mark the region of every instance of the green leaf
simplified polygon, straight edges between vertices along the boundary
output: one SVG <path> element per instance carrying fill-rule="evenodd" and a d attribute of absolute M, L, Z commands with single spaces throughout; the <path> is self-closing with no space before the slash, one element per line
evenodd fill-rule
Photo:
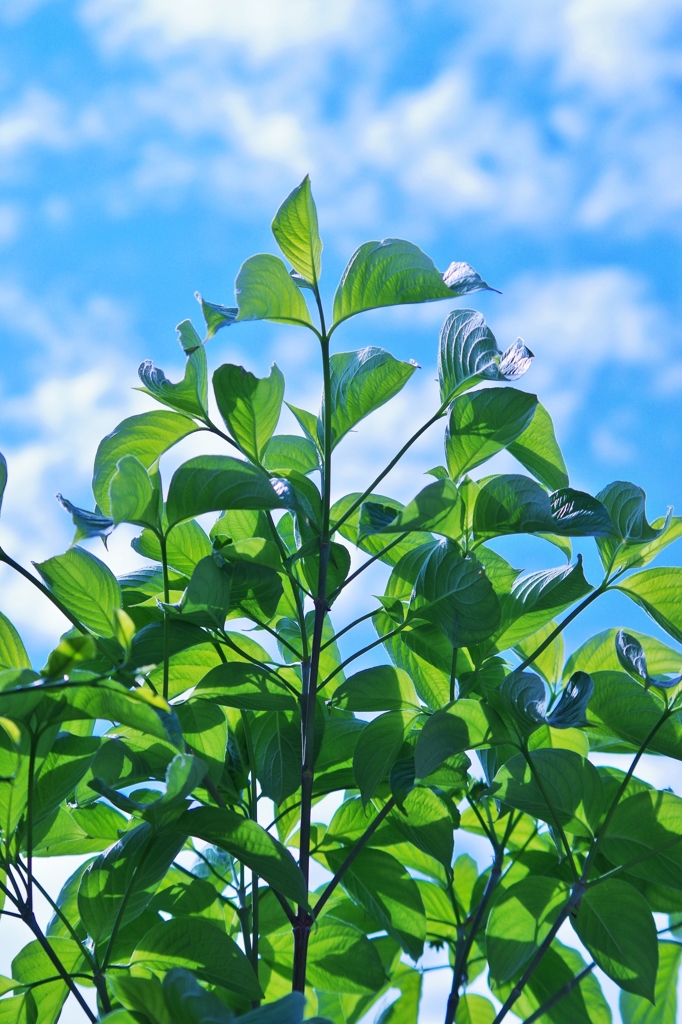
<path fill-rule="evenodd" d="M 455 1024 L 492 1024 L 496 1015 L 495 1009 L 492 1003 L 485 997 L 473 994 L 465 994 L 460 998 L 455 1017 Z"/>
<path fill-rule="evenodd" d="M 98 857 L 82 875 L 78 893 L 78 910 L 85 928 L 96 943 L 108 939 L 118 917 L 122 926 L 140 915 L 151 899 L 157 887 L 184 843 L 184 837 L 175 833 L 154 834 L 149 824 L 144 823 L 127 833 L 104 854 Z M 122 903 L 125 894 L 126 902 Z"/>
<path fill-rule="evenodd" d="M 205 350 L 200 339 L 189 321 L 185 321 L 177 328 L 187 355 L 187 359 L 184 378 L 174 385 L 165 375 L 164 371 L 154 365 L 152 360 L 145 360 L 139 365 L 138 374 L 144 386 L 140 389 L 154 398 L 159 402 L 171 408 L 202 420 L 206 419 L 208 411 L 207 367 Z M 187 347 L 185 339 L 189 333 L 190 337 Z"/>
<path fill-rule="evenodd" d="M 620 671 L 621 667 L 616 651 L 616 638 L 619 631 L 614 628 L 599 633 L 579 647 L 570 657 L 566 663 L 563 674 L 565 679 L 577 669 L 593 674 L 602 671 Z M 628 633 L 643 647 L 646 657 L 649 671 L 657 675 L 676 674 L 682 667 L 682 655 L 656 638 L 630 629 Z"/>
<path fill-rule="evenodd" d="M 11 668 L 31 668 L 31 664 L 22 641 L 15 627 L 4 614 L 0 612 L 0 670 Z"/>
<path fill-rule="evenodd" d="M 498 347 L 496 340 L 482 315 L 472 309 L 458 309 L 449 314 L 441 329 L 440 336 L 438 368 L 441 402 L 449 402 L 459 393 L 468 389 L 483 380 L 516 380 L 526 372 L 530 365 L 533 355 L 519 339 L 503 353 Z"/>
<path fill-rule="evenodd" d="M 127 1009 L 144 1014 L 155 1024 L 172 1024 L 172 1020 L 165 1002 L 163 989 L 160 981 L 155 976 L 145 977 L 140 977 L 127 974 L 118 974 L 111 972 L 107 979 L 108 983 L 117 999 Z"/>
<path fill-rule="evenodd" d="M 532 670 L 537 671 L 552 687 L 561 680 L 564 659 L 564 645 L 563 634 L 559 633 L 534 659 L 529 666 Z M 533 634 L 514 645 L 514 651 L 523 660 L 534 655 L 537 650 L 555 630 L 558 624 L 555 620 L 551 620 Z"/>
<path fill-rule="evenodd" d="M 50 590 L 85 626 L 101 636 L 110 637 L 115 636 L 114 612 L 122 606 L 121 592 L 116 578 L 105 564 L 89 552 L 79 547 L 74 547 L 62 555 L 55 556 L 41 563 L 34 563 L 35 567 Z"/>
<path fill-rule="evenodd" d="M 393 534 L 407 532 L 416 532 L 437 533 L 458 541 L 462 537 L 464 508 L 457 489 L 449 479 L 435 481 L 428 485 L 403 509 L 397 512 L 390 506 L 384 506 L 368 501 L 361 506 L 359 522 L 358 539 L 363 540 L 371 534 Z"/>
<path fill-rule="evenodd" d="M 104 438 L 97 449 L 92 486 L 97 504 L 104 514 L 110 514 L 109 493 L 109 484 L 119 462 L 124 455 L 135 455 L 148 470 L 164 453 L 185 437 L 199 429 L 199 425 L 187 416 L 177 413 L 158 410 L 127 418 L 118 425 L 113 432 Z"/>
<path fill-rule="evenodd" d="M 500 606 L 498 598 L 481 565 L 473 555 L 463 556 L 457 545 L 446 540 L 435 545 L 424 560 L 417 577 L 410 607 L 410 617 L 435 624 L 445 635 L 454 647 L 468 646 L 486 639 L 494 633 L 500 623 Z"/>
<path fill-rule="evenodd" d="M 398 360 L 385 350 L 373 345 L 359 350 L 334 354 L 330 360 L 331 375 L 330 400 L 332 408 L 332 449 L 359 422 L 399 393 L 418 367 L 416 363 Z M 322 405 L 317 430 L 319 442 L 323 444 L 324 404 Z"/>
<path fill-rule="evenodd" d="M 640 606 L 658 625 L 682 644 L 682 567 L 661 568 L 647 569 L 628 577 L 614 586 L 626 594 Z"/>
<path fill-rule="evenodd" d="M 302 905 L 307 905 L 307 892 L 303 876 L 289 852 L 256 823 L 224 808 L 204 807 L 187 811 L 177 822 L 175 828 L 217 846 L 242 861 L 270 885 L 283 895 Z"/>
<path fill-rule="evenodd" d="M 562 611 L 588 595 L 593 589 L 584 576 L 582 560 L 580 554 L 575 565 L 568 564 L 555 569 L 543 570 L 519 578 L 513 583 L 510 594 L 500 597 L 502 620 L 499 633 L 494 639 L 497 650 L 502 651 L 515 646 L 546 624 Z"/>
<path fill-rule="evenodd" d="M 208 511 L 232 510 L 270 510 L 281 507 L 281 501 L 273 489 L 267 476 L 263 471 L 241 460 L 226 456 L 199 456 L 186 462 L 177 469 L 171 481 L 167 501 L 167 512 L 169 527 Z"/>
<path fill-rule="evenodd" d="M 566 883 L 553 878 L 539 876 L 527 878 L 503 890 L 493 905 L 486 928 L 486 946 L 491 976 L 498 982 L 509 981 L 529 961 L 546 937 L 569 896 L 569 888 Z"/>
<path fill-rule="evenodd" d="M 492 290 L 468 264 L 453 263 L 443 275 L 436 268 L 432 260 L 415 245 L 404 240 L 388 238 L 381 241 L 369 241 L 360 246 L 353 255 L 344 271 L 334 297 L 334 326 L 360 312 L 375 308 L 408 303 L 417 303 L 442 299 L 446 299 L 484 289 Z"/>
<path fill-rule="evenodd" d="M 451 868 L 454 843 L 453 828 L 458 820 L 457 813 L 454 821 L 446 803 L 430 789 L 416 788 L 407 794 L 399 811 L 392 812 L 386 825 L 381 827 L 377 835 L 377 846 L 386 842 L 383 838 L 390 831 L 399 833 L 401 839 L 412 844 L 443 865 L 449 874 Z"/>
<path fill-rule="evenodd" d="M 234 707 L 246 710 L 281 711 L 294 710 L 297 706 L 296 698 L 281 680 L 274 674 L 249 663 L 233 661 L 217 665 L 202 678 L 195 689 L 193 696 L 216 702 L 227 707 Z"/>
<path fill-rule="evenodd" d="M 551 417 L 545 408 L 538 401 L 532 420 L 520 436 L 508 446 L 508 451 L 537 479 L 552 491 L 567 487 L 569 482 L 568 474 L 563 456 L 557 442 Z"/>
<path fill-rule="evenodd" d="M 217 785 L 221 778 L 224 769 L 227 741 L 227 720 L 224 710 L 215 703 L 205 700 L 194 700 L 181 705 L 175 705 L 175 711 L 181 724 L 183 735 L 188 745 L 208 766 L 210 779 Z"/>
<path fill-rule="evenodd" d="M 230 326 L 234 323 L 239 311 L 237 307 L 227 307 L 223 305 L 212 303 L 204 299 L 199 292 L 195 292 L 195 297 L 201 306 L 207 329 L 206 337 L 206 341 L 210 340 L 221 328 Z"/>
<path fill-rule="evenodd" d="M 12 976 L 25 985 L 39 983 L 57 974 L 54 965 L 42 945 L 37 941 L 32 941 L 19 952 L 12 962 Z M 37 984 L 31 991 L 37 1012 L 37 1024 L 56 1024 L 69 991 L 65 983 L 61 979 L 45 984 Z M 52 937 L 47 941 L 68 972 L 76 972 L 83 967 L 84 960 L 79 946 L 70 938 Z"/>
<path fill-rule="evenodd" d="M 181 600 L 178 605 L 162 605 L 162 607 L 181 616 L 197 625 L 220 629 L 224 627 L 230 601 L 230 576 L 216 562 L 215 558 L 209 555 L 198 562 Z"/>
<path fill-rule="evenodd" d="M 619 879 L 611 878 L 589 888 L 582 898 L 576 915 L 572 920 L 574 929 L 600 968 L 623 989 L 653 1001 L 658 962 L 658 941 L 653 916 L 646 900 L 634 887 Z"/>
<path fill-rule="evenodd" d="M 386 852 L 365 847 L 358 855 L 343 877 L 341 884 L 352 899 L 367 911 L 380 927 L 385 928 L 411 958 L 415 961 L 421 956 L 426 932 L 426 918 L 418 885 L 398 860 Z M 337 870 L 345 858 L 345 850 L 330 850 L 324 853 L 333 870 Z"/>
<path fill-rule="evenodd" d="M 619 1007 L 624 1024 L 677 1024 L 677 989 L 680 961 L 682 957 L 682 947 L 679 943 L 667 942 L 660 942 L 658 947 L 659 951 L 659 964 L 654 989 L 654 1006 L 645 998 L 626 991 L 621 992 Z"/>
<path fill-rule="evenodd" d="M 190 577 L 199 561 L 213 552 L 211 542 L 205 532 L 196 521 L 190 520 L 176 525 L 167 537 L 166 544 L 167 559 L 169 566 Z M 163 557 L 157 536 L 149 530 L 144 530 L 140 536 L 132 540 L 131 545 L 135 551 L 146 558 L 161 562 Z"/>
<path fill-rule="evenodd" d="M 305 1002 L 304 996 L 297 992 L 290 992 L 289 994 L 275 1001 L 250 1012 L 242 1015 L 242 1024 L 302 1024 Z M 309 1018 L 311 1024 L 329 1024 L 320 1018 Z"/>
<path fill-rule="evenodd" d="M 287 272 L 286 266 L 280 258 L 269 254 L 258 254 L 247 259 L 240 269 L 235 282 L 235 291 L 239 312 L 234 322 L 242 322 L 248 320 L 268 320 L 311 327 L 312 325 L 305 300 Z"/>
<path fill-rule="evenodd" d="M 335 692 L 331 701 L 334 706 L 350 711 L 400 711 L 406 708 L 419 708 L 420 704 L 412 681 L 406 672 L 393 666 L 383 665 L 363 670 L 350 677 Z"/>
<path fill-rule="evenodd" d="M 259 984 L 249 960 L 232 939 L 228 937 L 222 929 L 208 920 L 194 917 L 178 917 L 158 924 L 149 931 L 137 946 L 132 958 L 132 963 L 146 965 L 158 971 L 167 971 L 177 968 L 189 969 L 206 982 L 224 987 L 248 999 L 258 999 L 262 995 Z"/>
<path fill-rule="evenodd" d="M 590 762 L 572 751 L 557 749 L 541 749 L 530 752 L 527 761 L 523 754 L 516 755 L 502 767 L 495 777 L 491 790 L 495 797 L 515 808 L 553 825 L 557 822 L 572 834 L 591 837 L 599 822 L 603 806 L 603 788 L 598 772 Z"/>
<path fill-rule="evenodd" d="M 648 523 L 645 510 L 646 494 L 641 488 L 629 482 L 615 481 L 603 489 L 597 496 L 607 508 L 615 528 L 615 536 L 598 541 L 599 552 L 604 568 L 610 571 L 619 567 L 646 564 L 649 558 L 642 559 L 645 550 L 659 539 L 669 526 L 672 510 L 668 509 L 668 515 L 658 529 Z"/>
<path fill-rule="evenodd" d="M 391 988 L 398 988 L 400 996 L 376 1018 L 376 1024 L 417 1024 L 422 990 L 422 981 L 423 977 L 420 971 L 411 968 L 405 964 L 401 964 L 391 975 Z M 480 1024 L 488 1024 L 481 1020 Z"/>
<path fill-rule="evenodd" d="M 369 515 L 372 504 L 376 505 L 382 517 L 381 527 L 392 521 L 395 515 L 399 514 L 404 508 L 403 504 L 382 495 L 373 494 L 344 522 L 339 531 L 341 536 L 371 555 L 378 555 L 392 541 L 381 534 L 364 533 L 360 536 L 360 519 L 362 514 L 376 525 L 376 515 Z M 427 543 L 433 543 L 433 538 L 426 533 L 411 533 L 380 556 L 380 560 L 388 565 L 395 566 L 406 553 Z M 332 507 L 330 515 L 332 522 L 338 521 L 361 495 L 357 492 L 345 496 Z"/>
<path fill-rule="evenodd" d="M 353 772 L 364 803 L 367 804 L 379 785 L 386 777 L 401 749 L 406 735 L 415 719 L 415 711 L 389 711 L 370 722 L 359 736 L 353 759 Z"/>
<path fill-rule="evenodd" d="M 673 714 L 663 725 L 659 725 L 665 710 L 663 700 L 651 690 L 647 691 L 630 677 L 621 672 L 602 671 L 594 674 L 595 691 L 590 703 L 588 716 L 590 724 L 615 735 L 636 747 L 640 746 L 654 729 L 658 726 L 648 745 L 649 750 L 682 760 L 682 724 L 679 713 Z"/>
<path fill-rule="evenodd" d="M 269 472 L 274 474 L 285 473 L 296 471 L 305 475 L 319 468 L 319 460 L 316 447 L 308 438 L 292 435 L 276 435 L 269 441 L 262 460 L 263 467 Z"/>
<path fill-rule="evenodd" d="M 504 738 L 506 732 L 493 709 L 475 700 L 461 699 L 447 709 L 441 709 L 429 717 L 418 737 L 415 748 L 415 766 L 417 778 L 425 778 L 437 769 L 442 763 L 455 754 L 468 750 L 490 745 L 498 736 Z"/>
<path fill-rule="evenodd" d="M 675 889 L 682 889 L 682 799 L 666 791 L 647 790 L 629 797 L 621 802 L 616 809 L 602 843 L 602 853 L 615 865 L 627 864 L 629 873 L 636 877 Z"/>
<path fill-rule="evenodd" d="M 222 417 L 231 434 L 251 460 L 260 464 L 279 420 L 285 384 L 281 371 L 273 363 L 269 376 L 260 379 L 240 366 L 232 364 L 223 364 L 213 374 L 213 385 L 217 403 Z"/>
<path fill-rule="evenodd" d="M 111 478 L 109 486 L 109 503 L 113 520 L 116 525 L 123 522 L 160 528 L 160 494 L 154 487 L 147 471 L 138 458 L 132 455 L 127 455 L 120 459 Z"/>
<path fill-rule="evenodd" d="M 301 184 L 294 189 L 280 207 L 272 223 L 272 232 L 280 248 L 295 270 L 304 277 L 306 281 L 313 285 L 317 285 L 321 272 L 321 260 L 322 244 L 319 234 L 317 212 L 312 193 L 309 176 L 307 174 Z"/>
<path fill-rule="evenodd" d="M 446 434 L 445 445 L 448 470 L 453 480 L 458 480 L 468 472 L 508 446 L 522 434 L 531 423 L 537 407 L 537 397 L 512 388 L 482 390 L 469 394 L 462 395 L 453 402 Z"/>
<path fill-rule="evenodd" d="M 524 1019 L 534 1013 L 561 989 L 585 969 L 586 963 L 577 951 L 554 940 L 515 1004 L 514 1012 Z M 541 1018 L 543 1024 L 611 1024 L 612 1015 L 596 978 L 590 973 Z M 499 999 L 505 1000 L 515 983 L 511 981 L 495 986 L 493 990 Z"/>
<path fill-rule="evenodd" d="M 375 945 L 366 938 L 357 928 L 333 917 L 333 910 L 319 920 L 311 933 L 308 960 L 307 982 L 318 990 L 364 994 L 372 993 L 386 985 L 387 976 Z"/>

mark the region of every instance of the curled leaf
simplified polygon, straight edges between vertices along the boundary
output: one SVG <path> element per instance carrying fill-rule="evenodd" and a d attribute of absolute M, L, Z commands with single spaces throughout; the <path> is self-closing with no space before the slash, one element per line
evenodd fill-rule
<path fill-rule="evenodd" d="M 672 689 L 682 681 L 682 674 L 668 677 L 652 677 L 648 674 L 646 654 L 642 645 L 637 638 L 621 629 L 616 635 L 615 642 L 616 654 L 621 665 L 630 675 L 641 680 L 647 688 L 654 686 L 664 689 Z"/>

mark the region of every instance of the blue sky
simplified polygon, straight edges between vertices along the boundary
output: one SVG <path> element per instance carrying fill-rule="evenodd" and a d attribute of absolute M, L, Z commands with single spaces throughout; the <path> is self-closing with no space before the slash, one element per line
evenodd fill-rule
<path fill-rule="evenodd" d="M 68 545 L 71 525 L 52 498 L 57 490 L 86 505 L 96 441 L 126 415 L 147 405 L 132 389 L 140 359 L 151 356 L 170 373 L 181 369 L 173 326 L 185 316 L 198 317 L 193 292 L 230 304 L 235 273 L 245 256 L 274 247 L 268 224 L 280 201 L 307 171 L 312 175 L 325 243 L 324 280 L 329 296 L 353 248 L 368 237 L 406 236 L 424 247 L 443 268 L 453 259 L 470 261 L 503 295 L 474 296 L 504 346 L 520 334 L 537 355 L 523 386 L 537 392 L 554 416 L 575 484 L 595 491 L 612 478 L 634 479 L 646 488 L 652 515 L 682 504 L 681 439 L 682 353 L 679 248 L 682 225 L 682 12 L 674 0 L 488 0 L 466 9 L 435 0 L 364 4 L 351 0 L 266 0 L 246 5 L 224 0 L 41 0 L 5 0 L 0 6 L 0 304 L 4 337 L 0 413 L 0 443 L 11 464 L 2 541 L 23 560 L 43 558 Z M 441 303 L 419 310 L 384 311 L 354 322 L 336 336 L 342 348 L 377 342 L 424 367 L 392 410 L 376 415 L 348 445 L 349 466 L 336 478 L 339 491 L 393 453 L 396 438 L 421 421 L 433 394 L 437 330 L 450 307 Z M 247 324 L 211 341 L 213 365 L 230 358 L 263 373 L 273 359 L 288 373 L 288 398 L 315 408 L 319 387 L 316 354 L 298 331 Z M 4 600 L 35 647 L 44 650 L 60 621 L 35 617 L 33 597 L 21 584 L 4 577 Z M 434 434 L 392 482 L 396 495 L 407 496 L 422 484 L 417 474 L 440 459 L 440 439 Z M 114 566 L 131 564 L 127 535 L 111 549 Z"/>
<path fill-rule="evenodd" d="M 473 296 L 504 347 L 521 335 L 537 357 L 522 386 L 537 392 L 554 416 L 574 484 L 595 492 L 613 478 L 634 480 L 646 488 L 652 517 L 672 504 L 682 513 L 682 291 L 679 255 L 682 232 L 682 9 L 676 0 L 481 0 L 476 5 L 410 0 L 250 0 L 0 0 L 0 448 L 9 460 L 10 478 L 0 530 L 0 543 L 26 564 L 66 549 L 72 526 L 54 500 L 55 491 L 90 506 L 89 478 L 97 441 L 125 416 L 149 406 L 134 388 L 138 362 L 150 356 L 172 377 L 182 366 L 173 326 L 187 315 L 199 320 L 193 292 L 230 305 L 237 267 L 255 251 L 275 251 L 268 224 L 281 200 L 309 171 L 320 212 L 328 297 L 354 247 L 368 238 L 407 237 L 423 247 L 443 269 L 453 260 L 467 260 L 504 294 Z M 448 304 L 381 312 L 354 321 L 335 336 L 339 347 L 381 344 L 423 366 L 400 398 L 347 441 L 348 460 L 334 483 L 339 494 L 365 479 L 428 414 L 433 401 L 437 334 Z M 311 339 L 283 326 L 247 325 L 222 332 L 211 343 L 210 362 L 240 361 L 259 374 L 275 359 L 287 375 L 289 400 L 316 408 L 320 379 Z M 41 658 L 62 626 L 60 617 L 38 607 L 30 588 L 2 573 L 0 602 Z M 393 494 L 406 499 L 425 483 L 419 473 L 441 460 L 441 439 L 433 433 L 392 479 Z M 554 551 L 529 544 L 516 550 L 517 565 L 552 564 Z M 111 545 L 111 565 L 122 570 L 135 562 L 124 529 Z M 626 607 L 613 601 L 591 621 L 599 629 Z M 625 622 L 656 631 L 630 607 Z M 190 441 L 177 458 L 194 452 Z"/>

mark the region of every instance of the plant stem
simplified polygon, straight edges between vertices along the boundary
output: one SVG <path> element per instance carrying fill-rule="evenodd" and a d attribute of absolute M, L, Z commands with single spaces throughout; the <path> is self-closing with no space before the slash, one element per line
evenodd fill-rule
<path fill-rule="evenodd" d="M 572 992 L 575 987 L 586 977 L 592 972 L 596 964 L 593 962 L 587 966 L 576 976 L 564 984 L 554 995 L 550 997 L 534 1012 L 524 1022 L 524 1024 L 534 1024 L 560 1001 Z"/>
<path fill-rule="evenodd" d="M 299 865 L 307 887 L 309 879 L 311 816 L 314 773 L 314 740 L 317 687 L 324 621 L 329 606 L 327 596 L 327 574 L 331 546 L 330 523 L 331 494 L 332 419 L 331 367 L 328 336 L 325 327 L 324 313 L 318 289 L 314 288 L 320 318 L 321 330 L 320 338 L 323 373 L 323 414 L 322 525 L 319 548 L 319 571 L 315 604 L 313 633 L 309 664 L 305 660 L 302 666 L 303 691 L 301 697 L 301 809 L 299 841 Z M 312 918 L 305 906 L 299 905 L 294 930 L 294 957 L 292 987 L 294 991 L 304 992 L 305 988 L 308 944 Z"/>
<path fill-rule="evenodd" d="M 164 655 L 163 660 L 163 696 L 164 700 L 168 701 L 169 683 L 170 634 L 170 625 L 167 607 L 164 607 L 163 632 Z M 158 539 L 159 539 L 162 563 L 164 599 L 164 604 L 168 606 L 170 593 L 167 554 L 167 539 L 165 534 L 159 532 Z"/>
<path fill-rule="evenodd" d="M 368 841 L 396 804 L 396 797 L 391 797 L 365 831 L 359 838 L 349 852 L 342 864 L 328 884 L 314 908 L 313 915 L 316 919 L 340 882 L 346 872 Z"/>
<path fill-rule="evenodd" d="M 323 651 L 328 647 L 337 642 L 339 638 L 367 619 L 371 618 L 380 612 L 382 608 L 377 608 L 359 617 L 340 630 L 329 639 L 322 644 L 321 651 Z"/>

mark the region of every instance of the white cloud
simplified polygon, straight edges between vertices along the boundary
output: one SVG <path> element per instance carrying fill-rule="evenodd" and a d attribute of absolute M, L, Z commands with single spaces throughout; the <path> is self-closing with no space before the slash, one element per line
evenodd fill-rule
<path fill-rule="evenodd" d="M 662 371 L 662 359 L 675 344 L 665 313 L 649 296 L 645 279 L 617 266 L 548 275 L 524 275 L 505 288 L 504 313 L 491 319 L 499 344 L 505 346 L 520 332 L 536 357 L 524 385 L 537 391 L 556 419 L 567 425 L 587 398 L 596 380 L 624 366 L 636 368 L 641 380 L 655 381 Z"/>
<path fill-rule="evenodd" d="M 82 9 L 82 16 L 86 24 L 96 29 L 105 45 L 115 48 L 131 44 L 156 53 L 197 44 L 203 47 L 229 47 L 260 62 L 284 51 L 332 43 L 349 36 L 356 25 L 360 6 L 357 0 L 334 0 L 321 4 L 313 0 L 291 0 L 286 4 L 273 0 L 258 0 L 247 4 L 234 0 L 196 0 L 191 4 L 178 0 L 87 0 Z"/>

